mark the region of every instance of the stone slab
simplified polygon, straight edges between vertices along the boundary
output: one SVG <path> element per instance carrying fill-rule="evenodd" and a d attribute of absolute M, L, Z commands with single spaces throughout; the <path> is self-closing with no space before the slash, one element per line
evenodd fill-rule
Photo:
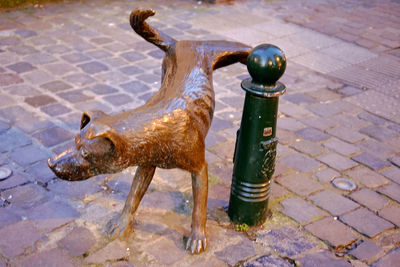
<path fill-rule="evenodd" d="M 293 192 L 301 196 L 306 196 L 317 191 L 319 191 L 323 189 L 322 185 L 321 185 L 316 181 L 300 173 L 293 173 L 283 176 L 279 177 L 276 181 Z"/>
<path fill-rule="evenodd" d="M 36 228 L 32 222 L 28 221 L 19 221 L 19 222 L 12 224 L 6 226 L 0 229 L 0 236 L 2 237 L 0 240 L 0 249 L 7 258 L 12 258 L 23 253 L 26 248 L 34 249 L 35 242 L 39 240 L 44 240 L 45 236 Z"/>
<path fill-rule="evenodd" d="M 363 188 L 358 191 L 354 192 L 349 195 L 351 199 L 370 209 L 375 211 L 380 209 L 384 207 L 384 206 L 388 204 L 388 199 L 382 196 L 374 191 L 367 188 Z"/>
<path fill-rule="evenodd" d="M 350 211 L 360 206 L 358 204 L 349 199 L 344 197 L 341 195 L 330 190 L 325 190 L 309 197 L 308 199 L 313 201 L 316 205 L 330 212 L 331 214 L 336 216 Z"/>
<path fill-rule="evenodd" d="M 394 228 L 393 224 L 377 216 L 371 212 L 364 208 L 359 209 L 354 211 L 341 216 L 340 215 L 340 220 L 352 227 L 362 234 L 363 234 L 371 238 L 385 231 L 386 230 Z"/>
<path fill-rule="evenodd" d="M 282 212 L 286 215 L 290 217 L 295 220 L 301 224 L 308 223 L 316 219 L 317 218 L 322 217 L 327 215 L 327 213 L 316 207 L 310 203 L 304 200 L 297 197 L 291 197 L 280 202 L 283 207 L 284 208 Z"/>
<path fill-rule="evenodd" d="M 314 235 L 323 240 L 328 242 L 333 247 L 345 246 L 353 242 L 358 238 L 351 232 L 350 228 L 345 225 L 332 217 L 327 217 L 320 220 L 314 222 L 306 226 L 305 229 L 312 233 Z"/>

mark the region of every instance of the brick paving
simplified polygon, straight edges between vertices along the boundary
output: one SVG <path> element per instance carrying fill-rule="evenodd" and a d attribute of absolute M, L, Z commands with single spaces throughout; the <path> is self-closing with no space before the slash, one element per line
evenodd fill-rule
<path fill-rule="evenodd" d="M 40 8 L 32 7 L 0 11 L 0 166 L 12 169 L 13 175 L 0 183 L 0 266 L 291 266 L 295 263 L 304 266 L 396 266 L 400 260 L 400 111 L 399 107 L 400 63 L 400 3 L 391 0 L 305 1 L 282 0 L 274 1 L 246 0 L 224 5 L 187 0 L 171 1 L 110 1 L 90 0 L 49 3 Z M 232 156 L 244 98 L 239 82 L 248 75 L 245 66 L 237 64 L 215 71 L 216 112 L 206 143 L 210 177 L 207 227 L 209 246 L 207 252 L 193 257 L 183 249 L 182 236 L 188 236 L 192 203 L 190 176 L 179 170 L 157 170 L 153 181 L 137 213 L 134 233 L 127 239 L 108 240 L 103 232 L 106 222 L 121 210 L 130 187 L 132 169 L 114 175 L 101 175 L 82 182 L 66 182 L 55 178 L 46 165 L 47 157 L 61 152 L 71 144 L 79 128 L 80 117 L 83 111 L 97 109 L 112 113 L 137 107 L 144 103 L 160 86 L 162 52 L 155 47 L 147 43 L 130 29 L 128 19 L 129 11 L 144 4 L 156 9 L 157 15 L 149 19 L 150 23 L 177 39 L 226 39 L 250 44 L 272 43 L 281 47 L 287 56 L 287 69 L 281 80 L 287 87 L 287 92 L 280 100 L 277 135 L 280 140 L 270 202 L 271 217 L 261 228 L 251 228 L 245 233 L 236 231 L 226 214 L 232 173 Z M 341 191 L 330 183 L 336 177 L 345 177 L 356 183 L 357 187 L 353 192 Z"/>

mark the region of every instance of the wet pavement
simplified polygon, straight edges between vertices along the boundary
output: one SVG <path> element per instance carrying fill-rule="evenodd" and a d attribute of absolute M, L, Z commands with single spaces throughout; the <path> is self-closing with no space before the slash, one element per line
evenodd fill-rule
<path fill-rule="evenodd" d="M 0 266 L 295 266 L 400 266 L 400 35 L 400 3 L 396 1 L 294 1 L 239 1 L 229 5 L 214 5 L 193 1 L 104 1 L 94 0 L 51 3 L 41 8 L 31 7 L 0 12 L 0 174 L 6 175 L 6 169 L 12 170 L 11 177 L 0 180 Z M 287 57 L 287 69 L 281 81 L 287 86 L 287 92 L 280 100 L 277 136 L 280 140 L 270 199 L 271 218 L 261 227 L 248 229 L 230 223 L 226 213 L 229 198 L 235 137 L 240 120 L 244 96 L 239 84 L 248 74 L 245 66 L 237 64 L 215 71 L 216 108 L 214 120 L 206 141 L 210 183 L 207 228 L 209 247 L 204 254 L 192 256 L 184 250 L 183 242 L 190 230 L 192 202 L 190 174 L 178 170 L 158 170 L 137 212 L 134 233 L 127 239 L 108 240 L 104 232 L 105 223 L 121 210 L 129 190 L 134 168 L 118 174 L 98 176 L 82 182 L 66 182 L 55 178 L 46 165 L 46 159 L 68 147 L 78 130 L 81 115 L 84 110 L 98 109 L 111 113 L 138 107 L 160 87 L 161 51 L 144 41 L 130 29 L 128 18 L 130 11 L 137 6 L 150 6 L 158 12 L 149 20 L 151 24 L 177 39 L 214 39 L 235 40 L 249 44 L 272 43 L 283 49 Z M 358 186 L 354 191 L 339 190 L 330 182 L 337 177 L 347 178 Z"/>

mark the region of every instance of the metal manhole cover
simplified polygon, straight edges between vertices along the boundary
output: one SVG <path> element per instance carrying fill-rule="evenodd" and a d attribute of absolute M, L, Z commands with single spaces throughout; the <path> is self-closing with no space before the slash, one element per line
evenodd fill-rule
<path fill-rule="evenodd" d="M 11 176 L 12 172 L 12 170 L 6 167 L 0 167 L 0 181 L 2 181 L 6 179 Z"/>
<path fill-rule="evenodd" d="M 356 185 L 354 182 L 346 178 L 338 177 L 340 178 L 335 178 L 332 182 L 333 185 L 339 189 L 347 191 L 351 191 L 356 189 L 357 186 Z"/>

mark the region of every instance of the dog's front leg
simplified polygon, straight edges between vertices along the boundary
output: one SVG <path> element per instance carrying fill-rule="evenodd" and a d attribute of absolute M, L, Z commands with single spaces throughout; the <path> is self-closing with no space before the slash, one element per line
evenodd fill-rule
<path fill-rule="evenodd" d="M 115 217 L 108 222 L 106 227 L 106 231 L 109 237 L 114 237 L 118 236 L 125 237 L 132 232 L 132 225 L 135 213 L 153 177 L 156 168 L 153 166 L 138 166 L 132 183 L 131 188 L 121 215 Z"/>
<path fill-rule="evenodd" d="M 194 206 L 192 214 L 192 226 L 191 233 L 187 241 L 186 245 L 186 249 L 190 250 L 193 253 L 199 253 L 206 250 L 207 244 L 206 235 L 205 231 L 207 211 L 207 205 L 208 183 L 208 175 L 207 164 L 206 161 L 201 169 L 198 173 L 192 173 L 192 186 L 194 202 Z"/>

